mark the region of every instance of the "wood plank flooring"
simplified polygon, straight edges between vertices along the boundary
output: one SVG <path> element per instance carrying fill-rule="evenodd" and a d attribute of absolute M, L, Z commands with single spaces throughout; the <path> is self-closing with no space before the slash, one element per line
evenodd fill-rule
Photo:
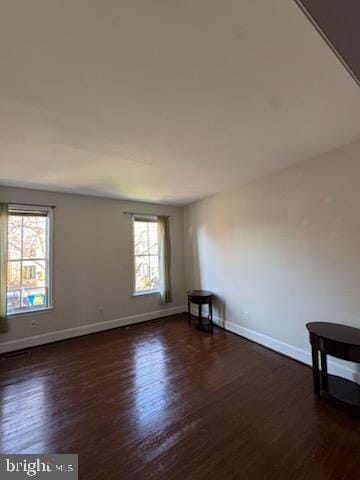
<path fill-rule="evenodd" d="M 79 453 L 80 479 L 93 480 L 166 480 L 206 479 L 211 480 L 244 479 L 248 480 L 277 479 L 342 480 L 359 478 L 360 464 L 360 420 L 351 414 L 313 396 L 311 370 L 305 366 L 220 329 L 215 329 L 214 336 L 188 327 L 185 314 L 34 348 L 27 357 L 0 359 L 0 453 Z"/>

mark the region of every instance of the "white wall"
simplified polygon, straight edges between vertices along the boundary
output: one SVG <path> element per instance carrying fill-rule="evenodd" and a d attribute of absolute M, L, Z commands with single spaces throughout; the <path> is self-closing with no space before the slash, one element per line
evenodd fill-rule
<path fill-rule="evenodd" d="M 303 162 L 244 187 L 222 193 L 190 205 L 185 210 L 186 288 L 201 288 L 212 290 L 217 296 L 215 313 L 229 329 L 304 361 L 310 362 L 308 339 L 305 324 L 310 321 L 326 321 L 344 323 L 360 328 L 360 142 L 312 160 Z M 350 372 L 333 365 L 331 369 L 350 377 Z"/>
<path fill-rule="evenodd" d="M 98 330 L 109 327 L 183 311 L 184 299 L 183 208 L 73 195 L 21 189 L 0 187 L 0 201 L 16 203 L 30 203 L 50 205 L 56 205 L 54 216 L 54 291 L 55 309 L 49 313 L 28 314 L 8 318 L 9 332 L 0 336 L 0 352 Z M 132 297 L 132 233 L 130 216 L 124 215 L 122 211 L 129 211 L 169 215 L 172 252 L 172 281 L 174 296 L 174 302 L 166 306 L 160 306 L 159 295 Z M 37 326 L 32 328 L 32 320 L 36 320 Z M 98 311 L 102 305 L 103 312 Z M 104 325 L 92 326 L 99 323 Z"/>

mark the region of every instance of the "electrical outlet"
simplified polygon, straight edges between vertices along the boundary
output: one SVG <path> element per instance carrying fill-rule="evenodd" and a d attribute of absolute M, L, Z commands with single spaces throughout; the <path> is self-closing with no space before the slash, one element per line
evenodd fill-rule
<path fill-rule="evenodd" d="M 249 318 L 249 312 L 245 311 L 244 314 L 244 320 L 248 320 Z"/>
<path fill-rule="evenodd" d="M 104 310 L 104 307 L 103 306 L 99 306 L 98 310 L 100 314 L 101 313 L 102 314 Z"/>

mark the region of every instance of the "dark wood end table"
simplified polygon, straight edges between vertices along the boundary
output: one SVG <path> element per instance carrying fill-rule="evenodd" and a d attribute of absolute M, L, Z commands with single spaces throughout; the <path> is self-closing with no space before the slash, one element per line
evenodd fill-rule
<path fill-rule="evenodd" d="M 338 324 L 323 322 L 311 322 L 306 325 L 310 335 L 310 340 L 312 351 L 313 373 L 314 392 L 319 398 L 324 394 L 350 406 L 360 408 L 360 385 L 349 380 L 333 375 L 328 375 L 327 362 L 327 355 L 353 362 L 360 363 L 360 329 Z M 320 354 L 320 366 L 319 363 L 319 352 Z"/>
<path fill-rule="evenodd" d="M 212 307 L 213 293 L 208 291 L 202 290 L 191 290 L 187 292 L 188 300 L 188 319 L 189 327 L 191 324 L 191 303 L 198 304 L 198 316 L 199 320 L 198 327 L 199 329 L 204 330 L 206 326 L 213 333 L 213 312 Z M 203 323 L 202 310 L 202 305 L 207 304 L 209 309 L 208 319 L 207 317 L 208 323 L 206 324 Z"/>

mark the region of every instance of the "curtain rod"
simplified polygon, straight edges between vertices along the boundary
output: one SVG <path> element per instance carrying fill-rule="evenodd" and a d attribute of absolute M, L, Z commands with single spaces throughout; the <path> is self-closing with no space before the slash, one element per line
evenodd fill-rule
<path fill-rule="evenodd" d="M 159 215 L 157 214 L 142 213 L 136 212 L 123 211 L 123 214 L 134 215 L 145 216 L 156 217 Z"/>
<path fill-rule="evenodd" d="M 20 205 L 35 207 L 42 207 L 55 209 L 57 207 L 54 205 L 49 205 L 39 204 L 35 204 L 20 202 L 7 202 L 9 206 L 10 205 L 17 205 L 22 206 Z"/>

